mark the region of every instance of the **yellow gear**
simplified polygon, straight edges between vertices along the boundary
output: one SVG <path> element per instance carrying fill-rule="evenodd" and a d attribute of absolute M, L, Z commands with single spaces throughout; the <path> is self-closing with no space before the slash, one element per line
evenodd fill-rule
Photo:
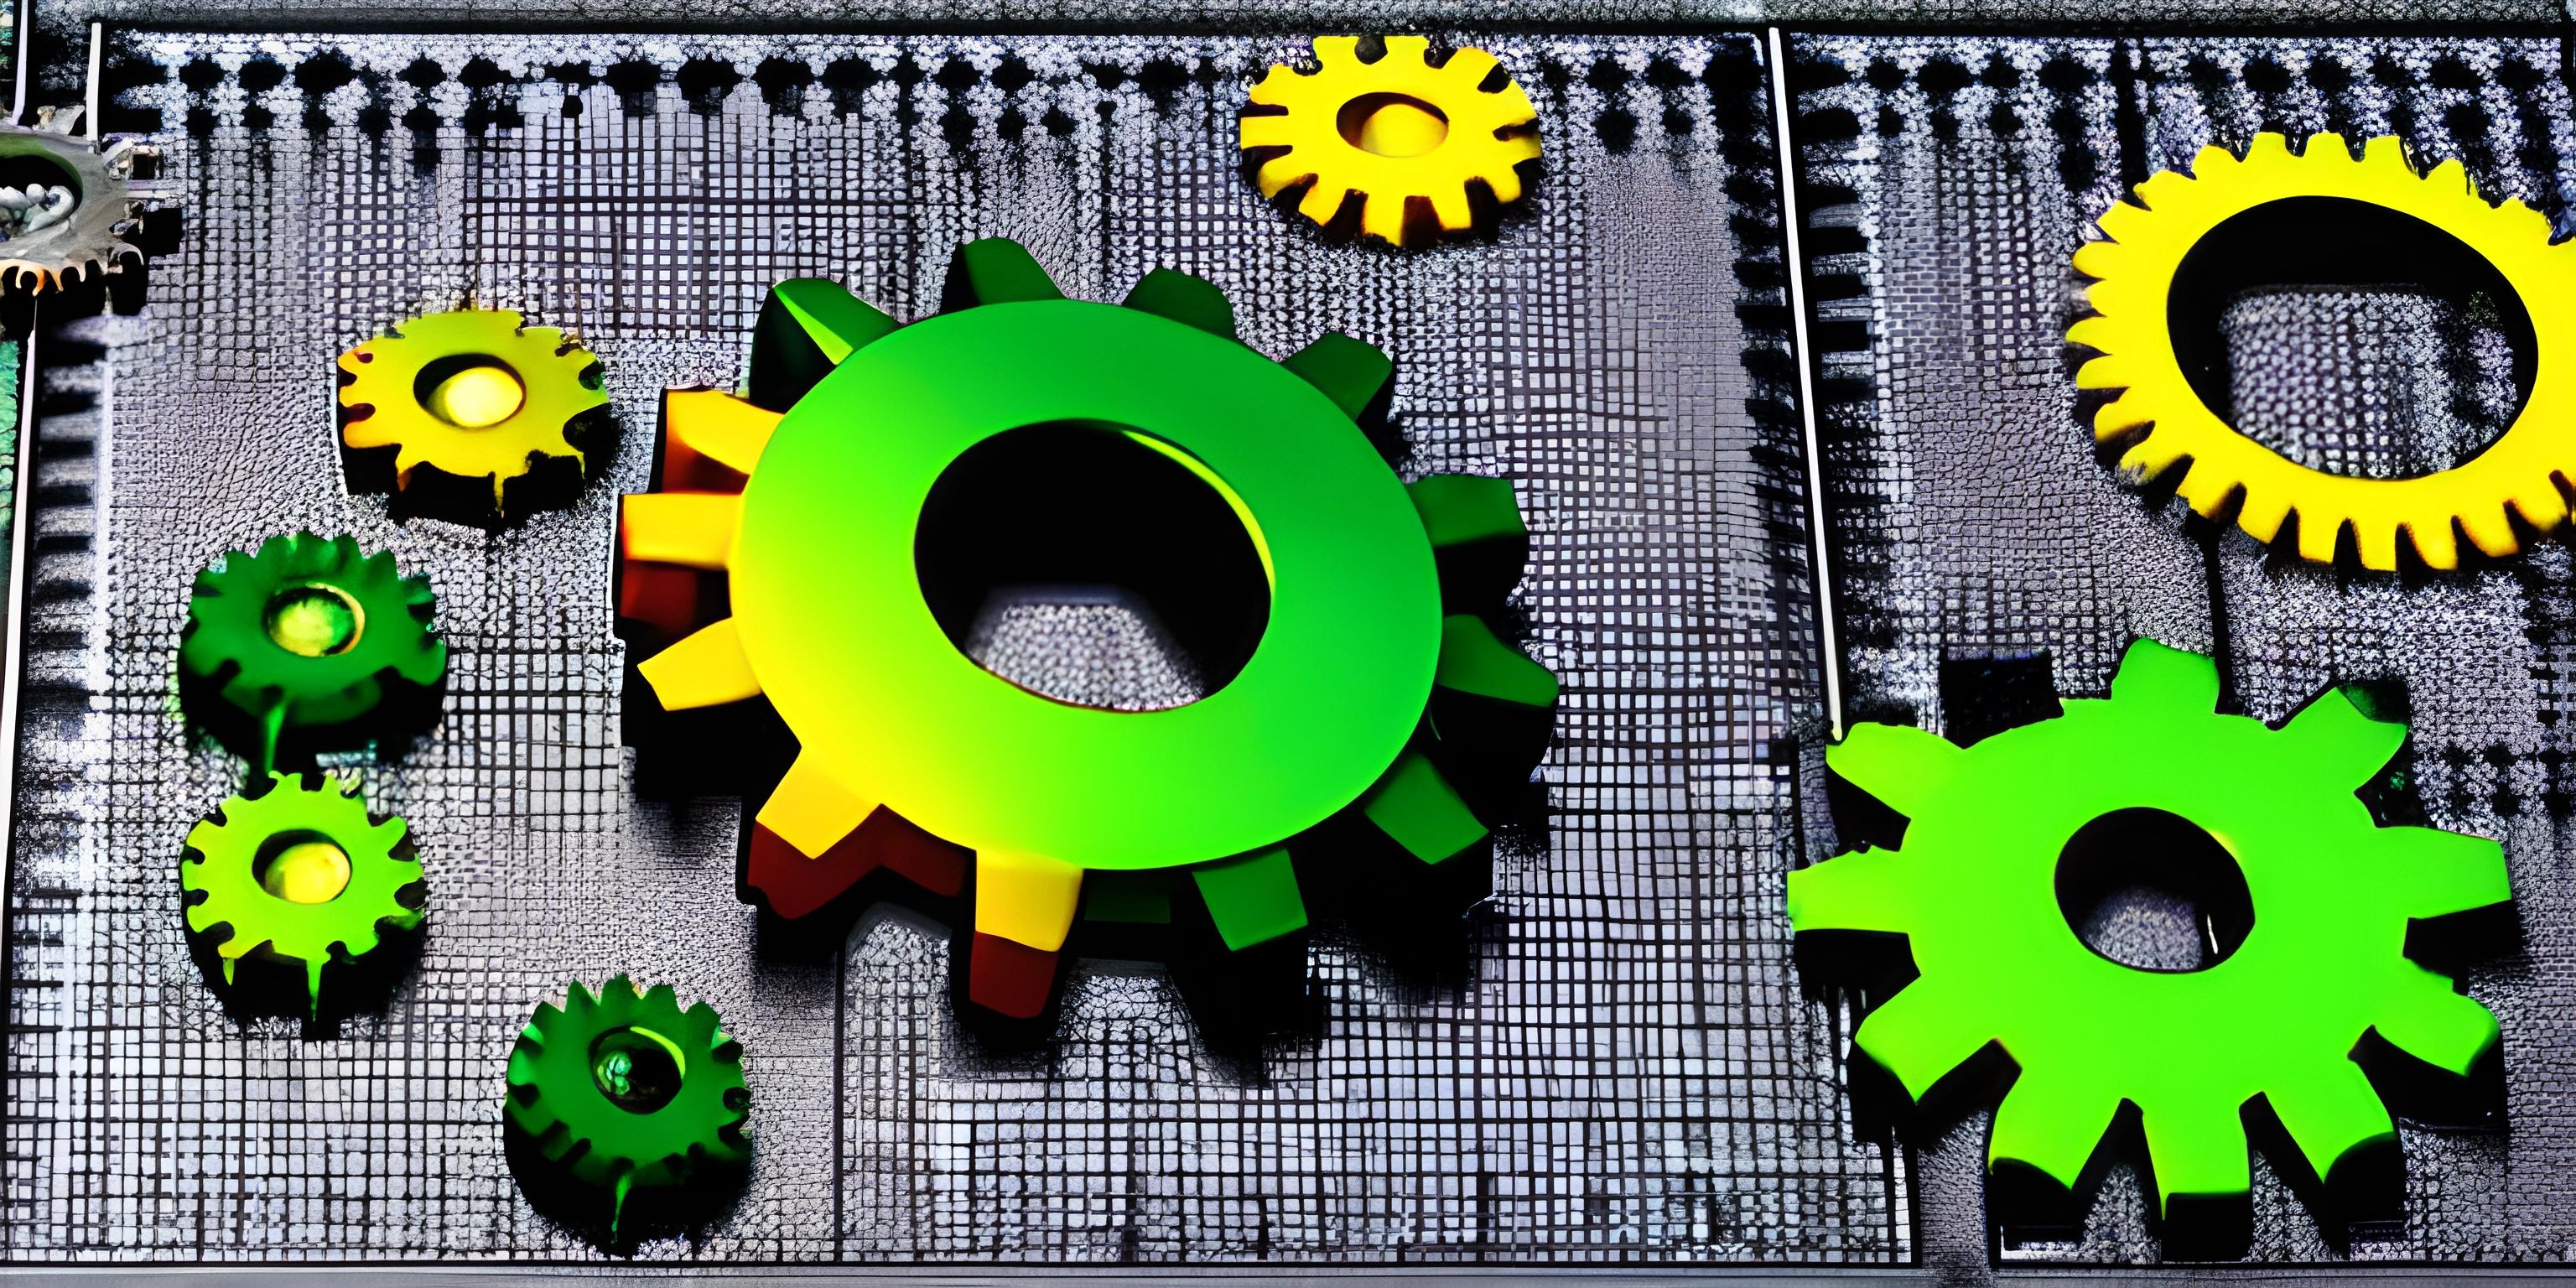
<path fill-rule="evenodd" d="M 489 478 L 496 509 L 504 510 L 507 483 L 528 473 L 536 457 L 567 459 L 585 474 L 587 463 L 566 433 L 576 422 L 606 406 L 607 397 L 588 376 L 598 360 L 554 327 L 525 327 L 518 311 L 468 309 L 422 316 L 340 355 L 343 441 L 350 450 L 396 449 L 396 487 L 409 487 L 415 470 L 423 465 L 459 479 Z"/>
<path fill-rule="evenodd" d="M 2418 176 L 2395 137 L 2373 138 L 2357 160 L 2339 135 L 2317 133 L 2297 155 L 2278 133 L 2263 133 L 2242 159 L 2219 147 L 2203 148 L 2189 173 L 2159 172 L 2098 220 L 2105 239 L 2082 246 L 2074 267 L 2091 278 L 2091 315 L 2069 330 L 2070 341 L 2101 351 L 2077 375 L 2079 388 L 2124 390 L 2094 418 L 2097 439 L 2120 440 L 2145 431 L 2121 456 L 2121 469 L 2143 480 L 2188 462 L 2178 493 L 2200 514 L 2215 518 L 2241 493 L 2237 526 L 2268 543 L 2295 511 L 2300 555 L 2331 562 L 2343 527 L 2352 527 L 2363 566 L 2392 571 L 2402 529 L 2427 567 L 2456 568 L 2459 532 L 2490 557 L 2514 554 L 2520 548 L 2507 506 L 2539 532 L 2554 529 L 2570 512 L 2554 478 L 2576 478 L 2576 375 L 2576 250 L 2552 245 L 2549 220 L 2518 200 L 2490 206 L 2455 159 Z M 2379 479 L 2332 474 L 2295 463 L 2224 422 L 2195 392 L 2178 355 L 2168 316 L 2176 273 L 2202 239 L 2229 219 L 2271 202 L 2322 197 L 2369 203 L 2431 225 L 2483 258 L 2511 289 L 2529 317 L 2536 356 L 2529 396 L 2501 438 L 2475 457 L 2447 470 L 2411 478 Z"/>
<path fill-rule="evenodd" d="M 1523 89 L 1507 78 L 1490 91 L 1483 84 L 1496 73 L 1498 61 L 1486 51 L 1463 47 L 1438 67 L 1428 61 L 1429 40 L 1420 36 L 1386 37 L 1384 55 L 1371 63 L 1360 59 L 1357 36 L 1315 38 L 1319 70 L 1308 74 L 1277 64 L 1249 91 L 1252 106 L 1240 120 L 1240 147 L 1258 158 L 1257 185 L 1266 198 L 1311 180 L 1298 206 L 1302 215 L 1328 225 L 1353 193 L 1364 200 L 1361 232 L 1401 246 L 1472 228 L 1471 185 L 1484 184 L 1499 205 L 1517 201 L 1525 186 L 1515 167 L 1540 155 L 1535 112 Z"/>

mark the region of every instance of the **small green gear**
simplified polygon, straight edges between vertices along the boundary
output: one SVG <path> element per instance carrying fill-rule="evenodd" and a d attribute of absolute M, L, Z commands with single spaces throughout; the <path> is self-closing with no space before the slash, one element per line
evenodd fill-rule
<path fill-rule="evenodd" d="M 310 1014 L 317 1015 L 326 965 L 359 959 L 377 950 L 385 927 L 409 931 L 424 921 L 416 889 L 424 876 L 408 842 L 408 826 L 401 818 L 372 819 L 353 782 L 327 774 L 301 776 L 270 774 L 262 791 L 233 797 L 191 829 L 179 870 L 187 928 L 213 947 L 229 985 L 242 958 L 256 954 L 303 966 Z"/>
<path fill-rule="evenodd" d="M 269 538 L 254 556 L 234 551 L 196 577 L 179 656 L 183 698 L 208 726 L 252 759 L 257 773 L 273 769 L 281 740 L 293 735 L 341 749 L 363 745 L 372 734 L 371 722 L 394 700 L 425 700 L 445 676 L 447 646 L 430 631 L 433 599 L 426 577 L 402 577 L 390 552 L 365 553 L 353 537 L 298 532 Z"/>
<path fill-rule="evenodd" d="M 531 1142 L 541 1157 L 581 1184 L 610 1192 L 612 1238 L 631 1192 L 682 1188 L 708 1171 L 747 1164 L 751 1145 L 745 1133 L 750 1098 L 741 1069 L 741 1045 L 720 1030 L 718 1014 L 703 1001 L 682 1012 L 667 984 L 639 994 L 627 976 L 618 975 L 595 997 L 579 982 L 570 983 L 564 1007 L 544 1002 L 521 1033 L 509 1059 L 504 1113 L 511 1128 Z"/>
<path fill-rule="evenodd" d="M 2128 650 L 2106 700 L 2066 700 L 2063 716 L 1998 733 L 1965 749 L 1911 726 L 1862 725 L 1826 754 L 1831 769 L 1909 819 L 1899 848 L 1862 849 L 1789 874 L 1787 908 L 1796 930 L 1903 933 L 1920 975 L 1869 1013 L 1854 1038 L 1857 1049 L 1893 1074 L 1913 1099 L 1992 1042 L 2020 1067 L 1995 1116 L 1988 1166 L 2014 1160 L 2072 1190 L 2124 1100 L 2140 1108 L 2160 1214 L 2180 1195 L 2233 1199 L 2249 1192 L 2250 1166 L 2240 1110 L 2262 1096 L 2319 1179 L 2357 1148 L 2394 1141 L 2391 1115 L 2351 1055 L 2368 1029 L 2426 1062 L 2461 1075 L 2498 1043 L 2498 1024 L 2486 1008 L 2404 954 L 2409 922 L 2491 906 L 2511 898 L 2501 847 L 2495 841 L 2423 827 L 2378 827 L 2356 793 L 2400 750 L 2406 726 L 2368 719 L 2340 689 L 2328 691 L 2277 731 L 2247 717 L 2216 714 L 2218 675 L 2211 659 L 2141 639 Z M 2172 973 L 2125 965 L 2088 949 L 2059 905 L 2059 858 L 2079 830 L 2108 813 L 2158 809 L 2190 821 L 2223 847 L 2241 874 L 2253 919 L 2235 949 L 2204 969 Z"/>

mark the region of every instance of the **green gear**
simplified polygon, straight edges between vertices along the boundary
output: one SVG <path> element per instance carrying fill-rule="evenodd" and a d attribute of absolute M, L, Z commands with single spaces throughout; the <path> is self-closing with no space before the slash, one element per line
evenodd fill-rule
<path fill-rule="evenodd" d="M 750 1097 L 742 1074 L 740 1044 L 720 1030 L 718 1014 L 703 1001 L 682 1012 L 668 984 L 639 994 L 626 975 L 618 975 L 595 998 L 579 981 L 570 983 L 565 1006 L 543 1003 L 522 1031 L 508 1061 L 504 1117 L 543 1157 L 579 1183 L 611 1193 L 611 1236 L 633 1190 L 682 1188 L 708 1169 L 745 1165 L 752 1147 L 744 1131 Z"/>
<path fill-rule="evenodd" d="M 1867 1015 L 1854 1043 L 1916 1098 L 1993 1041 L 2021 1070 L 1995 1114 L 1988 1167 L 2011 1159 L 2072 1189 L 2124 1099 L 2140 1108 L 2160 1213 L 2178 1196 L 2241 1197 L 2250 1187 L 2241 1106 L 2263 1096 L 2319 1179 L 2355 1149 L 2395 1138 L 2390 1114 L 2351 1055 L 2367 1029 L 2441 1069 L 2465 1074 L 2499 1039 L 2493 1015 L 2404 954 L 2409 921 L 2482 908 L 2511 898 L 2501 847 L 2492 840 L 2421 827 L 2378 827 L 2356 794 L 2402 746 L 2406 726 L 2367 719 L 2340 689 L 2328 691 L 2276 732 L 2252 718 L 2214 714 L 2219 680 L 2212 660 L 2142 639 L 2127 651 L 2107 700 L 2066 700 L 2063 716 L 1998 733 L 1965 749 L 1914 727 L 1864 724 L 1826 754 L 1831 770 L 1909 818 L 1900 848 L 1862 849 L 1789 874 L 1787 908 L 1796 930 L 1903 933 L 1920 975 Z M 2108 812 L 2155 808 L 2186 818 L 2224 846 L 2241 872 L 2255 917 L 2240 945 L 2213 966 L 2187 973 L 2141 970 L 2096 954 L 2076 935 L 2056 898 L 2059 855 L 2080 827 Z"/>
<path fill-rule="evenodd" d="M 256 773 L 274 766 L 280 740 L 290 733 L 318 736 L 338 745 L 364 745 L 367 723 L 391 698 L 423 698 L 443 680 L 447 646 L 430 631 L 433 599 L 426 577 L 402 577 L 390 552 L 365 553 L 353 537 L 298 532 L 269 538 L 254 557 L 235 550 L 196 577 L 179 656 L 183 694 L 207 694 L 227 710 L 207 714 L 238 717 Z"/>
<path fill-rule="evenodd" d="M 422 882 L 422 869 L 409 846 L 407 824 L 399 817 L 372 819 L 354 781 L 327 774 L 297 777 L 272 773 L 260 794 L 234 796 L 190 830 L 179 870 L 187 928 L 212 945 L 229 985 L 240 960 L 255 953 L 304 966 L 309 1013 L 317 1016 L 325 966 L 363 957 L 380 947 L 382 929 L 415 930 L 424 919 L 416 897 L 407 902 L 404 893 Z M 280 892 L 281 878 L 274 865 L 295 863 L 297 849 L 337 865 L 322 889 Z"/>

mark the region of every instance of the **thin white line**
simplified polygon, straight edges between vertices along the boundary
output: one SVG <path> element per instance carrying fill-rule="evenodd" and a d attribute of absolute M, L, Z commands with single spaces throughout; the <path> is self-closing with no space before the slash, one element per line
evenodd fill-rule
<path fill-rule="evenodd" d="M 88 57 L 86 107 L 84 118 L 84 133 L 93 140 L 101 140 L 100 109 L 103 57 L 103 23 L 94 22 L 90 25 Z"/>
<path fill-rule="evenodd" d="M 14 86 L 9 120 L 13 123 L 22 123 L 27 111 L 29 66 L 31 59 L 31 32 L 33 24 L 33 0 L 16 0 L 12 8 L 12 55 Z"/>
<path fill-rule="evenodd" d="M 1778 152 L 1784 247 L 1798 382 L 1798 406 L 1802 422 L 1806 489 L 1811 540 L 1811 572 L 1819 626 L 1826 713 L 1830 737 L 1839 742 L 1843 734 L 1843 707 L 1840 672 L 1841 660 L 1829 562 L 1823 475 L 1813 374 L 1816 360 L 1809 347 L 1806 296 L 1800 240 L 1802 218 L 1797 199 L 1794 149 L 1785 52 L 1780 28 L 1767 28 L 1776 148 Z"/>
<path fill-rule="evenodd" d="M 20 745 L 21 680 L 25 667 L 24 649 L 31 519 L 27 502 L 32 493 L 33 448 L 35 437 L 37 351 L 36 328 L 31 320 L 28 337 L 20 344 L 21 376 L 17 422 L 16 469 L 10 496 L 11 524 L 5 636 L 0 643 L 0 713 L 0 787 L 0 892 L 8 891 L 15 850 L 14 786 Z"/>

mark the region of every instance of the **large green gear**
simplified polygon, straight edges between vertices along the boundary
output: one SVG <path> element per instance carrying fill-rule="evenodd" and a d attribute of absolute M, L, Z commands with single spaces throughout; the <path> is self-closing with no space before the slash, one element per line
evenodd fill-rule
<path fill-rule="evenodd" d="M 212 947 L 229 985 L 242 958 L 257 954 L 303 967 L 309 1014 L 317 1015 L 326 965 L 364 957 L 378 949 L 386 929 L 412 931 L 424 921 L 417 890 L 424 874 L 408 843 L 408 825 L 398 817 L 372 819 L 353 781 L 326 774 L 297 777 L 273 773 L 260 793 L 234 796 L 189 831 L 180 871 L 187 928 Z"/>
<path fill-rule="evenodd" d="M 669 646 L 641 660 L 636 690 L 659 714 L 766 701 L 795 737 L 796 761 L 760 810 L 747 861 L 747 892 L 788 918 L 821 908 L 879 865 L 955 894 L 971 852 L 976 882 L 969 998 L 1004 1015 L 1032 1017 L 1047 1001 L 1060 949 L 1084 899 L 1139 873 L 1182 873 L 1233 951 L 1281 939 L 1308 924 L 1290 846 L 1338 815 L 1375 829 L 1420 869 L 1444 864 L 1488 835 L 1458 776 L 1501 770 L 1525 783 L 1559 692 L 1553 675 L 1497 637 L 1485 619 L 1518 578 L 1528 539 L 1509 481 L 1437 475 L 1407 485 L 1359 424 L 1394 374 L 1384 353 L 1338 334 L 1276 361 L 1239 341 L 1231 303 L 1213 284 L 1165 269 L 1146 275 L 1119 305 L 1069 299 L 1018 243 L 988 238 L 957 252 L 940 315 L 903 326 L 829 281 L 782 283 L 762 313 L 745 394 L 683 390 L 668 397 L 657 491 L 625 498 L 620 615 Z M 1267 616 L 1240 671 L 1198 702 L 1126 712 L 1055 700 L 1000 677 L 968 657 L 937 620 L 915 557 L 925 514 L 953 466 L 1005 435 L 1071 427 L 1156 469 L 1185 468 L 1239 519 L 1268 587 Z M 885 836 L 929 840 L 893 854 Z M 1021 516 L 986 510 L 987 527 Z"/>
<path fill-rule="evenodd" d="M 426 577 L 401 575 L 390 552 L 366 553 L 353 537 L 298 532 L 269 538 L 254 556 L 234 551 L 196 577 L 179 655 L 182 693 L 198 716 L 266 773 L 273 767 L 282 739 L 307 739 L 334 749 L 361 746 L 377 732 L 373 720 L 391 703 L 423 700 L 443 681 L 447 646 L 431 632 L 433 597 Z"/>
<path fill-rule="evenodd" d="M 1788 913 L 1797 931 L 1889 932 L 1906 935 L 1919 975 L 1865 1017 L 1854 1044 L 1916 1097 L 1992 1042 L 2020 1068 L 1994 1119 L 1988 1166 L 2017 1161 L 2072 1189 L 2124 1100 L 2140 1109 L 2160 1213 L 2181 1196 L 2233 1198 L 2249 1191 L 2249 1162 L 2240 1109 L 2262 1096 L 2318 1179 L 2357 1149 L 2394 1140 L 2392 1117 L 2351 1055 L 2367 1030 L 2436 1067 L 2462 1074 L 2498 1043 L 2491 1013 L 2405 954 L 2409 921 L 2483 908 L 2511 898 L 2497 842 L 2424 827 L 2379 827 L 2356 794 L 2403 745 L 2405 726 L 2367 719 L 2341 690 L 2330 690 L 2277 731 L 2247 717 L 2215 714 L 2218 677 L 2211 659 L 2142 640 L 2129 648 L 2106 700 L 2066 700 L 2063 716 L 1998 733 L 1965 749 L 1914 727 L 1864 724 L 1826 754 L 1831 770 L 1909 819 L 1898 848 L 1860 849 L 1788 875 Z M 2086 947 L 2057 901 L 2057 865 L 2071 838 L 2091 821 L 2127 809 L 2162 809 L 2200 827 L 2235 860 L 2254 916 L 2240 944 L 2207 969 L 2173 973 L 2123 965 Z"/>
<path fill-rule="evenodd" d="M 542 1158 L 582 1185 L 608 1193 L 613 1238 L 629 1197 L 637 1190 L 677 1190 L 709 1172 L 746 1165 L 752 1144 L 744 1131 L 750 1098 L 742 1073 L 740 1044 L 720 1030 L 717 1013 L 703 1001 L 682 1011 L 667 984 L 639 994 L 627 976 L 619 974 L 595 996 L 578 981 L 569 984 L 566 1004 L 542 1003 L 518 1038 L 508 1062 L 504 1116 Z"/>

